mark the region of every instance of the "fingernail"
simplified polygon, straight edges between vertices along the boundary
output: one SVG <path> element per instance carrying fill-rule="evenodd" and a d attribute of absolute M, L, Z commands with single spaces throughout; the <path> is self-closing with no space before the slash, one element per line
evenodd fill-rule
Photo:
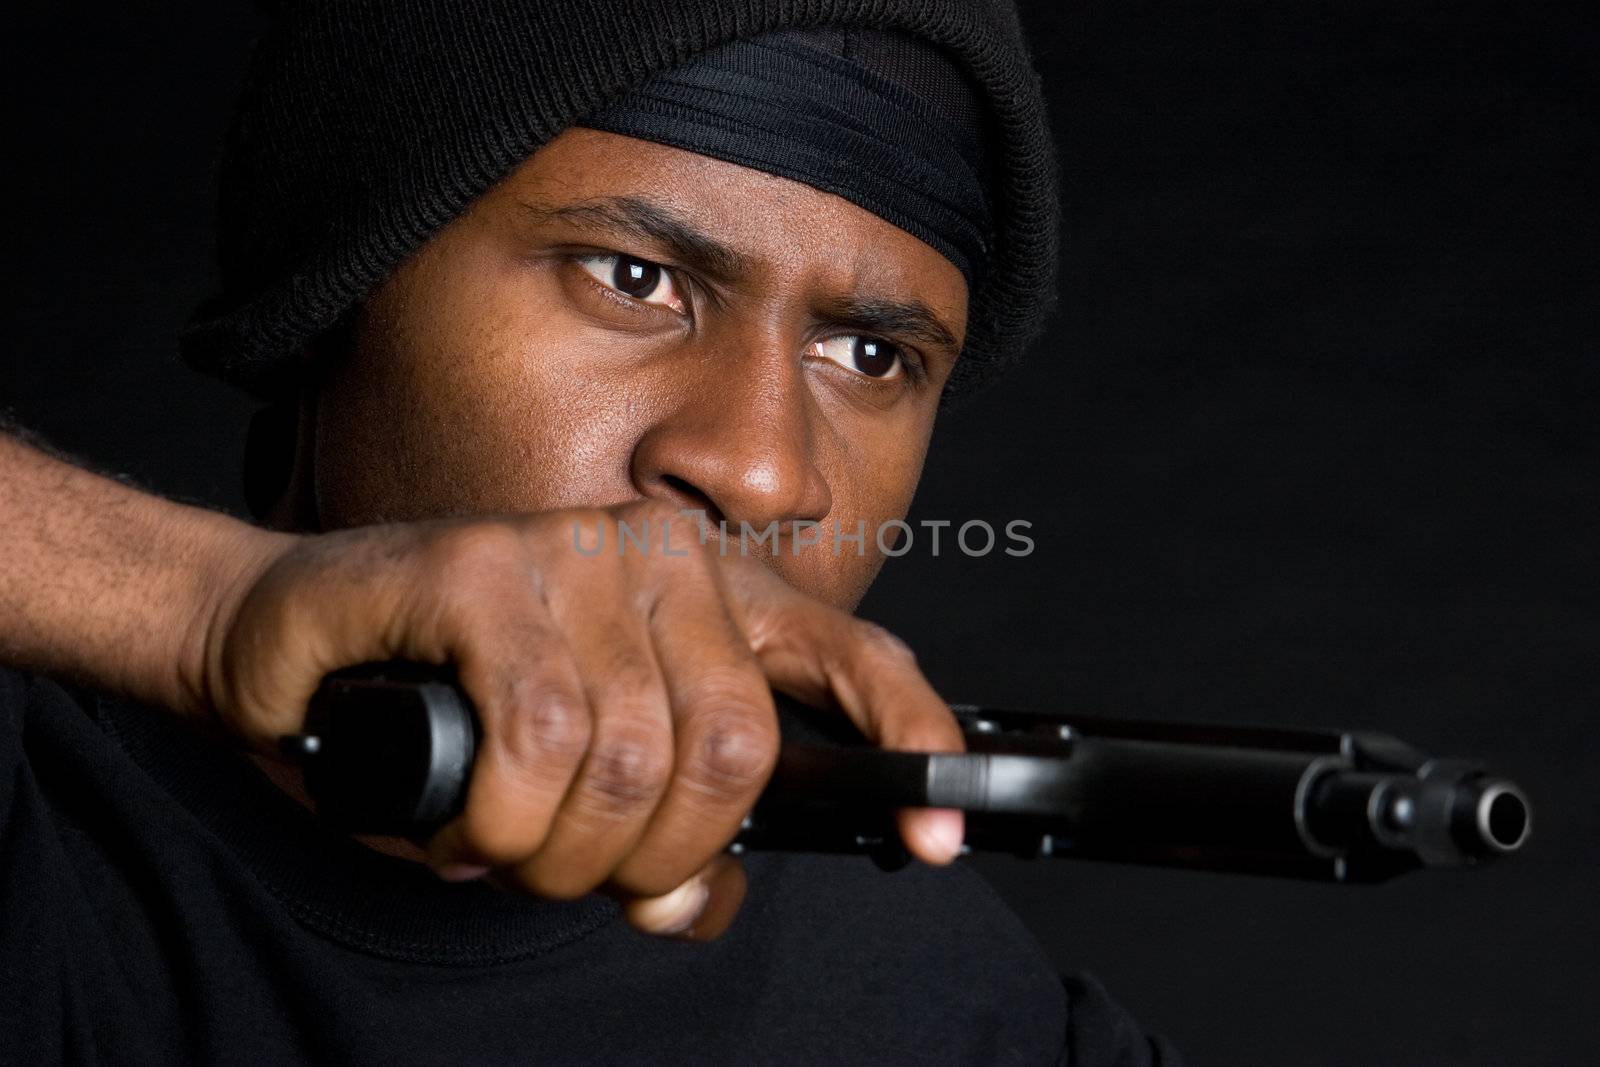
<path fill-rule="evenodd" d="M 964 821 L 960 812 L 949 810 L 932 811 L 929 816 L 928 836 L 938 852 L 950 861 L 960 854 L 964 839 Z"/>
<path fill-rule="evenodd" d="M 473 880 L 482 877 L 491 869 L 485 866 L 457 863 L 453 863 L 437 868 L 437 874 L 441 879 L 451 882 L 461 882 Z"/>
<path fill-rule="evenodd" d="M 703 880 L 696 878 L 688 881 L 666 895 L 637 905 L 640 924 L 655 934 L 663 936 L 679 935 L 689 931 L 705 910 L 710 898 L 710 890 Z"/>

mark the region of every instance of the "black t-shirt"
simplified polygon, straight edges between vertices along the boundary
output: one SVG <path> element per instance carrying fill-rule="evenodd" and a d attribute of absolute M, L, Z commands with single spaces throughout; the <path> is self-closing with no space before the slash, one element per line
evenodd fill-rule
<path fill-rule="evenodd" d="M 766 855 L 746 857 L 749 888 L 741 913 L 723 937 L 705 945 L 652 938 L 632 930 L 602 896 L 557 904 L 470 884 L 446 884 L 418 865 L 381 855 L 324 826 L 269 783 L 248 759 L 193 734 L 169 715 L 0 668 L 0 1063 L 372 1063 L 776 1063 L 1171 1064 L 1173 1053 L 1144 1034 L 1089 977 L 1061 981 L 1032 939 L 975 872 L 914 865 L 889 875 L 857 857 Z"/>

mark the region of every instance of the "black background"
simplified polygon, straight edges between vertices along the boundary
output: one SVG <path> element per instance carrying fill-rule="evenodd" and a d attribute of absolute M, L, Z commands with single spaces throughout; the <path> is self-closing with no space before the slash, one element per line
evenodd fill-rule
<path fill-rule="evenodd" d="M 1038 551 L 1026 560 L 917 552 L 890 566 L 864 610 L 912 640 L 935 682 L 954 699 L 1144 716 L 1380 727 L 1440 752 L 1484 755 L 1528 786 L 1536 805 L 1535 839 L 1525 856 L 1481 872 L 1420 874 L 1380 888 L 1348 888 L 1060 862 L 981 861 L 1062 967 L 1094 969 L 1142 1020 L 1176 1039 L 1197 1063 L 1585 1063 L 1600 1049 L 1600 819 L 1593 785 L 1600 749 L 1590 718 L 1600 704 L 1600 500 L 1597 191 L 1586 127 L 1596 122 L 1595 34 L 1539 5 L 1229 2 L 1179 7 L 1101 2 L 1025 5 L 1063 156 L 1065 253 L 1060 313 L 1024 368 L 941 427 L 914 517 L 1032 521 Z M 215 155 L 255 22 L 246 4 L 133 2 L 110 7 L 18 5 L 4 34 L 7 195 L 0 321 L 0 405 L 62 447 L 168 494 L 239 510 L 237 473 L 247 402 L 175 364 L 173 334 L 212 282 L 209 227 Z"/>

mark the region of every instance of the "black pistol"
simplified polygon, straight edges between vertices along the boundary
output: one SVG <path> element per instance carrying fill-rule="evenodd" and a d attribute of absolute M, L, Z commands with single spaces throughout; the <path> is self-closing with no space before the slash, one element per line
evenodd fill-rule
<path fill-rule="evenodd" d="M 899 807 L 946 807 L 966 811 L 967 848 L 1035 857 L 1058 856 L 1345 882 L 1378 882 L 1418 868 L 1472 866 L 1519 850 L 1530 836 L 1531 808 L 1521 788 L 1470 761 L 1434 758 L 1386 734 L 1050 715 L 955 705 L 969 752 L 937 754 L 886 751 L 868 746 L 841 715 L 827 715 L 778 697 L 783 739 L 774 775 L 729 848 L 867 853 L 888 867 L 906 860 L 891 816 Z M 303 733 L 285 739 L 284 748 L 304 764 L 308 789 L 321 816 L 352 832 L 424 838 L 460 811 L 479 738 L 476 715 L 448 669 L 390 662 L 330 674 L 312 699 Z"/>

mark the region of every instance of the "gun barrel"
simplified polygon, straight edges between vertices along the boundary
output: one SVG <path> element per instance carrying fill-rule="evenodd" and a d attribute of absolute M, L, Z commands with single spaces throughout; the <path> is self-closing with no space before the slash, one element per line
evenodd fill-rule
<path fill-rule="evenodd" d="M 733 848 L 869 852 L 886 864 L 904 854 L 894 830 L 893 810 L 910 806 L 955 807 L 968 812 L 968 846 L 1029 856 L 1053 855 L 1342 881 L 1379 881 L 1419 867 L 1470 866 L 1519 850 L 1532 826 L 1528 799 L 1514 784 L 1463 761 L 1432 759 L 1385 735 L 1045 716 L 957 706 L 970 751 L 962 754 L 885 752 L 827 728 L 802 708 L 780 699 L 784 738 L 776 771 Z M 287 746 L 302 759 L 319 813 L 351 831 L 424 836 L 460 811 L 478 739 L 478 725 L 465 695 L 447 678 L 389 666 L 329 676 L 312 702 L 306 731 Z"/>

